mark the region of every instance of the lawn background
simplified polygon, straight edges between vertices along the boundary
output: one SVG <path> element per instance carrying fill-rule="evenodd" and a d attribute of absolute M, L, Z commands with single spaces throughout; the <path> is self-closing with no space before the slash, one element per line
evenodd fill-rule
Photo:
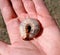
<path fill-rule="evenodd" d="M 60 27 L 60 0 L 45 0 L 46 5 L 48 8 L 52 16 L 55 20 L 58 26 Z M 0 40 L 5 42 L 10 43 L 8 34 L 6 28 L 3 18 L 0 12 Z"/>

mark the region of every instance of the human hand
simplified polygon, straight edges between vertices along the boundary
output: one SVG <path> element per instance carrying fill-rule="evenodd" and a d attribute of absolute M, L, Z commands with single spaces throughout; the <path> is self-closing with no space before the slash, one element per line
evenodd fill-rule
<path fill-rule="evenodd" d="M 0 41 L 0 51 L 1 55 L 60 55 L 60 39 L 59 35 L 60 37 L 60 32 L 57 26 L 54 21 L 53 19 L 52 21 L 52 18 L 49 13 L 46 7 L 45 6 L 43 1 L 41 0 L 21 0 L 23 1 L 19 0 L 11 0 L 12 4 L 12 6 L 11 5 L 9 0 L 0 0 L 0 7 L 4 20 L 6 24 L 6 25 L 9 35 L 11 43 L 11 45 L 6 44 Z M 43 29 L 43 31 L 41 35 L 42 36 L 38 36 L 40 37 L 34 39 L 34 40 L 29 41 L 25 41 L 20 38 L 19 27 L 20 23 L 26 18 L 35 18 L 39 20 L 42 25 Z M 13 6 L 13 9 L 12 7 Z"/>

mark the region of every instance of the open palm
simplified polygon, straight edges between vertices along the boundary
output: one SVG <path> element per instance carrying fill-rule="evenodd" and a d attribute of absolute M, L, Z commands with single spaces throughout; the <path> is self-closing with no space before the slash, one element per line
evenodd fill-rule
<path fill-rule="evenodd" d="M 6 24 L 10 39 L 11 43 L 11 45 L 6 44 L 0 41 L 0 51 L 1 55 L 60 55 L 60 51 L 59 53 L 60 49 L 60 42 L 59 44 L 60 40 L 60 36 L 59 38 L 60 33 L 58 28 L 55 23 L 52 19 L 52 18 L 49 13 L 46 7 L 45 6 L 43 1 L 41 0 L 11 0 L 11 3 L 10 2 L 9 0 L 0 0 L 0 7 L 2 14 L 4 18 L 4 20 Z M 20 23 L 26 18 L 34 18 L 40 21 L 41 24 L 43 28 L 43 31 L 39 37 L 34 39 L 34 40 L 29 41 L 25 41 L 20 38 L 19 27 Z M 12 6 L 11 4 L 12 3 Z"/>

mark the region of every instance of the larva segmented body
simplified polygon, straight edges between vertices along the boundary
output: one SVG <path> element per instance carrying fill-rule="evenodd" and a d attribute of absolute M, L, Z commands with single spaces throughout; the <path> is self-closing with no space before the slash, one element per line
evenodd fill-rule
<path fill-rule="evenodd" d="M 20 23 L 20 33 L 22 38 L 25 39 L 31 39 L 35 37 L 39 32 L 40 30 L 40 24 L 39 23 L 36 19 L 28 18 L 26 19 Z"/>

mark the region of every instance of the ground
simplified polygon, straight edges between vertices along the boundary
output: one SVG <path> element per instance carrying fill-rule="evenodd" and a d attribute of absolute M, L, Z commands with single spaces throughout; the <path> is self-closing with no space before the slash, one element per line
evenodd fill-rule
<path fill-rule="evenodd" d="M 53 19 L 55 19 L 56 22 L 60 29 L 60 0 L 45 0 L 46 5 L 49 10 L 51 15 L 52 15 Z M 2 16 L 0 12 L 0 40 L 5 42 L 10 43 L 9 37 L 7 32 L 5 24 Z"/>

